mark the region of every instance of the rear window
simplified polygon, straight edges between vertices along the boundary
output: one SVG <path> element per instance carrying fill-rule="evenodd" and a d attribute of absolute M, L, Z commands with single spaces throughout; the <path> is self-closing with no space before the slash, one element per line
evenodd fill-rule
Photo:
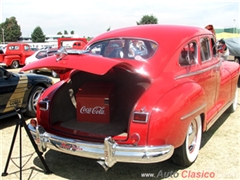
<path fill-rule="evenodd" d="M 95 43 L 88 48 L 88 49 L 92 54 L 96 54 L 104 56 L 104 57 L 115 58 L 133 59 L 140 60 L 146 60 L 150 58 L 156 51 L 158 46 L 155 42 L 147 40 L 137 39 L 110 39 L 112 40 L 108 40 Z"/>

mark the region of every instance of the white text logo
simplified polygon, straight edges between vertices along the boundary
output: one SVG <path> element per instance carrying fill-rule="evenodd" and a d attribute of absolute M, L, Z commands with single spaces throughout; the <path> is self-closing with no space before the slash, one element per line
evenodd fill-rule
<path fill-rule="evenodd" d="M 94 108 L 89 108 L 85 106 L 82 106 L 80 110 L 80 113 L 83 114 L 98 114 L 102 115 L 105 114 L 105 107 L 98 106 L 92 107 Z"/>

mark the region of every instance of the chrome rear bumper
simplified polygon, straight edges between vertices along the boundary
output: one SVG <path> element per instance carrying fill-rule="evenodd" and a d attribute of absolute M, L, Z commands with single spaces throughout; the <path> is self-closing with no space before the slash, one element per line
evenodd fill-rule
<path fill-rule="evenodd" d="M 0 63 L 0 66 L 6 66 L 6 63 Z"/>
<path fill-rule="evenodd" d="M 110 137 L 105 138 L 104 143 L 100 143 L 84 141 L 79 140 L 60 137 L 46 132 L 43 127 L 37 125 L 36 129 L 31 125 L 29 123 L 28 127 L 34 139 L 37 144 L 40 151 L 43 152 L 48 148 L 65 153 L 78 156 L 89 158 L 98 159 L 104 161 L 103 165 L 107 167 L 111 167 L 117 162 L 140 163 L 152 163 L 164 161 L 170 158 L 174 152 L 174 148 L 172 145 L 154 146 L 137 146 L 118 144 Z"/>

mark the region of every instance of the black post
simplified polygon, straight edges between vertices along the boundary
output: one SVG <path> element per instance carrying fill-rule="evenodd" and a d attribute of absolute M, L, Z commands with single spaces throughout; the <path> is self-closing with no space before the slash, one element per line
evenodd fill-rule
<path fill-rule="evenodd" d="M 7 170 L 11 156 L 15 141 L 18 129 L 19 127 L 20 129 L 19 139 L 20 147 L 19 145 L 20 157 L 20 179 L 22 180 L 22 136 L 21 127 L 24 127 L 25 130 L 35 150 L 35 151 L 40 159 L 45 169 L 45 174 L 50 174 L 52 173 L 49 169 L 43 157 L 42 158 L 42 154 L 39 150 L 28 128 L 24 118 L 23 117 L 22 112 L 20 108 L 16 109 L 16 111 L 18 114 L 19 119 L 16 125 L 15 131 L 14 132 L 12 141 L 6 164 L 4 171 L 2 174 L 2 176 L 6 176 L 8 175 Z"/>
<path fill-rule="evenodd" d="M 7 176 L 8 175 L 7 170 L 11 156 L 15 141 L 19 125 L 19 120 L 16 125 L 12 140 L 12 142 L 10 148 L 10 149 L 7 160 L 4 172 L 3 171 L 2 176 Z"/>

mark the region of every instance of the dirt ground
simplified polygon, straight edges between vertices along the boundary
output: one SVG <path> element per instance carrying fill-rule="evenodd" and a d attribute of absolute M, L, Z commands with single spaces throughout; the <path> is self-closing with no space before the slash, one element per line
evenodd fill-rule
<path fill-rule="evenodd" d="M 211 128 L 211 129 L 203 134 L 202 143 L 198 158 L 194 164 L 187 168 L 183 168 L 176 165 L 170 160 L 161 163 L 149 164 L 141 164 L 119 163 L 116 164 L 106 172 L 104 170 L 95 160 L 73 156 L 50 150 L 47 151 L 43 156 L 48 167 L 53 172 L 50 174 L 45 174 L 45 169 L 39 158 L 35 152 L 33 147 L 28 137 L 24 128 L 19 128 L 8 167 L 5 165 L 9 154 L 10 147 L 18 118 L 18 116 L 5 119 L 0 121 L 0 165 L 1 175 L 4 172 L 8 172 L 7 176 L 0 176 L 0 179 L 7 180 L 12 180 L 19 179 L 20 175 L 19 165 L 20 163 L 20 150 L 19 146 L 20 132 L 22 132 L 22 166 L 22 179 L 37 180 L 43 179 L 46 180 L 54 180 L 69 179 L 73 180 L 86 179 L 97 179 L 116 180 L 120 179 L 124 180 L 133 179 L 213 179 L 240 179 L 240 123 L 240 106 L 234 114 L 223 114 Z M 240 89 L 239 91 L 239 103 L 240 101 Z M 29 119 L 25 121 L 28 123 Z"/>

